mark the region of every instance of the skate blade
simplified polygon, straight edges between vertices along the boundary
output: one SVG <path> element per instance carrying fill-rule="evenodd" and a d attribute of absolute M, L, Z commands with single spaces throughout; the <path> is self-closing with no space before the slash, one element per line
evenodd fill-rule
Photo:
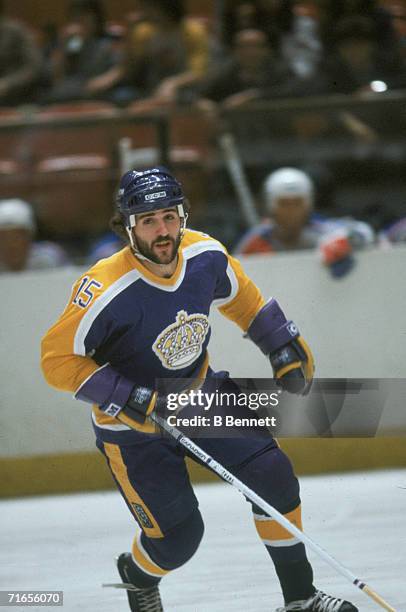
<path fill-rule="evenodd" d="M 104 583 L 103 582 L 102 587 L 124 589 L 130 591 L 135 591 L 139 590 L 138 588 L 131 584 L 127 583 Z"/>

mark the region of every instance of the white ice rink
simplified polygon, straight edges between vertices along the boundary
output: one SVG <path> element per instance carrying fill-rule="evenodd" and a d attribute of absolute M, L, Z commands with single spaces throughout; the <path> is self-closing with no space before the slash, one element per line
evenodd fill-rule
<path fill-rule="evenodd" d="M 0 501 L 1 528 L 0 563 L 1 571 L 0 590 L 64 590 L 64 611 L 105 612 L 124 612 L 128 609 L 125 591 L 101 588 L 101 583 L 118 581 L 113 559 L 116 554 L 129 549 L 134 529 L 131 516 L 117 492 L 97 493 Z M 406 612 L 406 470 L 301 478 L 304 524 L 306 533 L 359 577 L 363 579 L 399 611 Z M 162 584 L 161 591 L 166 612 L 271 612 L 282 603 L 270 558 L 257 537 L 250 515 L 250 508 L 238 492 L 223 483 L 195 487 L 206 524 L 206 534 L 199 550 L 188 564 L 165 579 Z M 325 563 L 310 552 L 316 575 L 316 585 L 326 591 L 352 600 L 362 612 L 381 609 L 375 603 L 355 588 Z M 38 607 L 10 607 L 1 609 L 20 610 L 43 610 Z"/>

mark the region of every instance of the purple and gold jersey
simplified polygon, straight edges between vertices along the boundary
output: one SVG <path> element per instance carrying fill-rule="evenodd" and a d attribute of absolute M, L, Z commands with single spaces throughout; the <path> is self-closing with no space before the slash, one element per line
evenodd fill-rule
<path fill-rule="evenodd" d="M 220 243 L 209 236 L 187 229 L 180 246 L 176 270 L 170 278 L 161 278 L 149 272 L 127 247 L 109 258 L 100 261 L 78 280 L 73 289 L 70 301 L 59 319 L 42 340 L 42 366 L 47 381 L 56 388 L 73 392 L 77 398 L 93 403 L 94 422 L 97 426 L 114 430 L 128 429 L 113 417 L 125 403 L 134 385 L 155 388 L 158 379 L 201 378 L 206 375 L 208 364 L 207 347 L 210 336 L 209 312 L 212 305 L 217 306 L 224 315 L 235 322 L 245 331 L 264 303 L 258 288 L 244 273 L 238 261 L 231 257 Z M 140 426 L 140 431 L 149 431 L 149 425 Z"/>

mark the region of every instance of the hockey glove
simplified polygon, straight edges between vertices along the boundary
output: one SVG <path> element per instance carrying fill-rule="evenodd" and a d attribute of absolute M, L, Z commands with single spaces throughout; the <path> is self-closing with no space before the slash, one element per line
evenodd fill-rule
<path fill-rule="evenodd" d="M 305 395 L 309 393 L 312 383 L 314 371 L 314 362 L 312 354 L 307 344 L 301 336 L 299 336 L 287 345 L 269 355 L 274 374 L 274 378 L 282 389 L 294 394 Z"/>
<path fill-rule="evenodd" d="M 296 326 L 292 321 L 288 321 L 276 300 L 272 299 L 260 310 L 248 329 L 247 334 L 265 355 L 269 356 L 274 373 L 274 377 L 280 387 L 292 393 L 304 395 L 309 392 L 314 372 L 314 361 L 310 349 L 300 335 Z"/>
<path fill-rule="evenodd" d="M 347 236 L 342 235 L 326 239 L 320 244 L 320 251 L 323 264 L 328 267 L 331 274 L 334 278 L 340 278 L 348 274 L 352 269 L 355 263 L 352 244 Z"/>
<path fill-rule="evenodd" d="M 328 267 L 331 274 L 334 278 L 341 278 L 350 272 L 355 264 L 355 259 L 354 252 L 374 244 L 375 240 L 375 236 L 371 227 L 365 223 L 346 218 L 340 220 L 339 225 L 335 230 L 324 237 L 319 246 L 319 251 L 323 264 Z"/>
<path fill-rule="evenodd" d="M 135 386 L 132 391 L 129 398 L 124 406 L 116 416 L 119 421 L 130 426 L 134 425 L 134 421 L 139 424 L 144 424 L 148 416 L 159 407 L 166 406 L 166 397 L 159 397 L 157 392 L 145 387 L 139 386 Z"/>
<path fill-rule="evenodd" d="M 106 414 L 131 426 L 135 423 L 144 424 L 147 418 L 154 410 L 166 408 L 167 402 L 166 396 L 158 396 L 157 392 L 146 387 L 134 386 L 133 382 L 121 375 L 110 364 L 100 368 L 80 386 L 75 395 L 76 398 L 97 405 Z"/>

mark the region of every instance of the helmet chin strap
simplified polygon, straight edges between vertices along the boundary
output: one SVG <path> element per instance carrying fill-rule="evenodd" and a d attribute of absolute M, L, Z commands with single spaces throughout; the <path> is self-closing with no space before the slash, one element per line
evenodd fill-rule
<path fill-rule="evenodd" d="M 131 225 L 130 228 L 126 226 L 126 230 L 129 238 L 132 250 L 134 254 L 138 259 L 152 263 L 155 265 L 164 266 L 169 264 L 161 264 L 154 261 L 145 256 L 139 251 L 138 246 L 134 237 L 133 230 L 136 226 L 136 222 L 135 215 L 133 215 L 130 221 Z M 188 217 L 188 213 L 185 213 L 182 203 L 181 205 L 177 205 L 177 210 L 181 221 L 180 236 L 180 242 L 182 241 Z"/>

